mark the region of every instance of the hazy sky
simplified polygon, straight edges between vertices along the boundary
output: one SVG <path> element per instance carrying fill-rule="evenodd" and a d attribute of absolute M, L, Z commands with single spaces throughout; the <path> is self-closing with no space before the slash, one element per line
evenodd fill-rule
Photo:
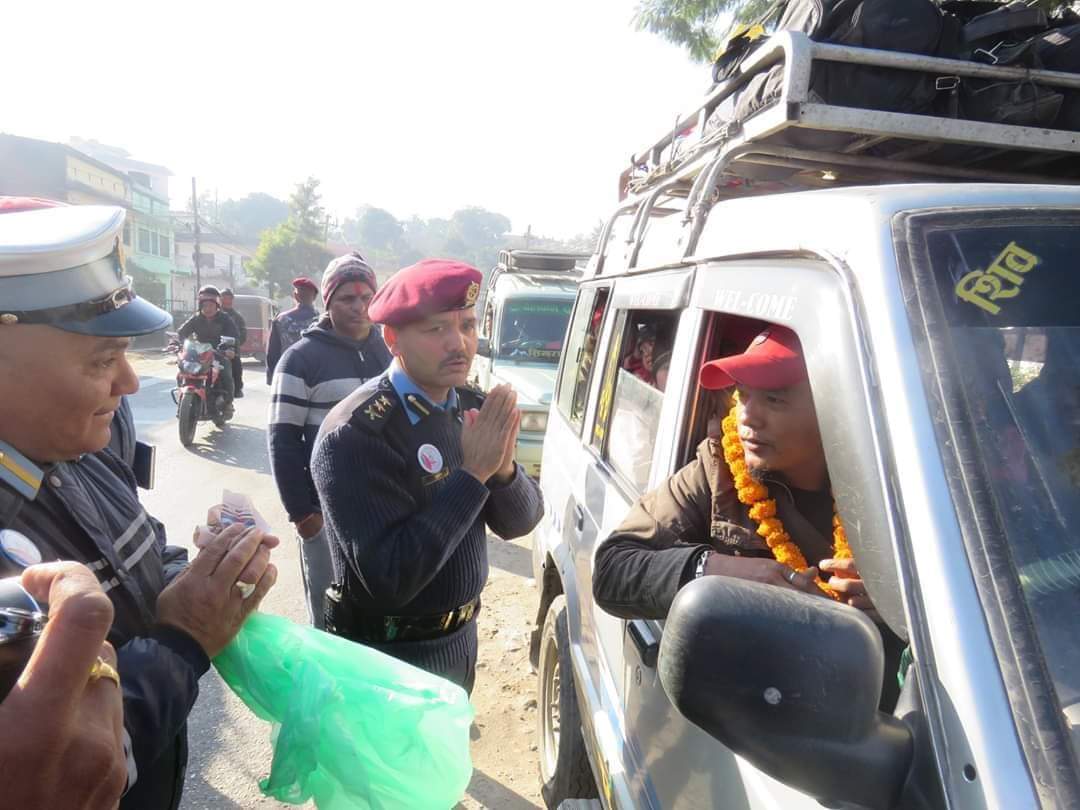
<path fill-rule="evenodd" d="M 632 153 L 670 127 L 708 89 L 708 68 L 692 64 L 679 50 L 629 26 L 635 0 L 465 0 L 461 2 L 269 1 L 58 3 L 5 3 L 5 77 L 0 110 L 0 131 L 60 141 L 76 135 L 122 146 L 136 157 L 171 167 L 174 208 L 190 187 L 190 176 L 223 199 L 258 190 L 285 197 L 294 183 L 311 174 L 321 179 L 325 205 L 335 215 L 348 216 L 362 203 L 386 208 L 399 218 L 445 216 L 461 206 L 480 205 L 510 216 L 514 230 L 563 237 L 589 229 L 614 206 L 618 175 Z"/>

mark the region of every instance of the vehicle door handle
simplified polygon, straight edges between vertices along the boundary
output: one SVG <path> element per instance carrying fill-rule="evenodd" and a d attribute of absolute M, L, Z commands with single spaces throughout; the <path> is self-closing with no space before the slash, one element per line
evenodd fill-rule
<path fill-rule="evenodd" d="M 659 643 L 655 638 L 651 630 L 642 621 L 634 620 L 629 622 L 627 630 L 632 642 L 636 648 L 643 665 L 649 668 L 655 668 L 657 663 L 659 650 Z"/>
<path fill-rule="evenodd" d="M 575 520 L 575 526 L 576 530 L 579 534 L 584 531 L 585 513 L 583 508 L 580 504 L 576 504 L 574 508 Z"/>

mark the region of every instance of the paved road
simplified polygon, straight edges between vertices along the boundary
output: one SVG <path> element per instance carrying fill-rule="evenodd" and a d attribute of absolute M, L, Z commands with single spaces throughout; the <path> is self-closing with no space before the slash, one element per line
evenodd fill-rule
<path fill-rule="evenodd" d="M 272 481 L 266 450 L 266 417 L 269 392 L 262 367 L 249 362 L 245 368 L 245 398 L 236 402 L 236 418 L 221 431 L 208 422 L 199 424 L 193 446 L 184 449 L 179 442 L 171 393 L 176 371 L 159 355 L 134 355 L 133 361 L 142 385 L 131 401 L 140 438 L 157 446 L 156 487 L 141 497 L 148 510 L 167 525 L 171 544 L 187 546 L 192 554 L 191 529 L 205 519 L 207 508 L 221 499 L 223 489 L 249 494 L 283 543 L 273 556 L 279 571 L 279 580 L 262 605 L 264 610 L 306 623 L 307 618 L 295 540 Z M 514 544 L 497 540 L 489 545 L 493 576 L 484 603 L 503 606 L 501 610 L 489 608 L 484 616 L 485 635 L 481 645 L 482 675 L 472 701 L 477 708 L 480 738 L 473 741 L 474 779 L 460 808 L 498 808 L 502 810 L 527 810 L 538 807 L 534 737 L 535 712 L 520 709 L 521 702 L 533 694 L 535 679 L 528 671 L 525 640 L 534 603 L 527 539 Z M 191 716 L 189 766 L 182 810 L 219 810 L 289 807 L 261 795 L 256 782 L 267 774 L 272 756 L 269 725 L 255 718 L 212 670 L 201 680 L 201 694 Z"/>
<path fill-rule="evenodd" d="M 236 418 L 220 431 L 209 422 L 199 424 L 194 444 L 185 450 L 179 442 L 171 393 L 176 368 L 155 356 L 135 359 L 142 387 L 131 401 L 140 438 L 157 446 L 156 488 L 141 497 L 148 510 L 167 525 L 171 544 L 187 546 L 192 554 L 191 529 L 205 520 L 207 507 L 220 501 L 223 489 L 249 494 L 284 544 L 274 554 L 280 574 L 277 585 L 264 601 L 264 610 L 306 622 L 303 591 L 290 526 L 278 500 L 270 472 L 266 450 L 266 417 L 269 392 L 262 367 L 247 363 L 245 370 L 245 398 L 236 402 Z M 189 726 L 190 754 L 183 810 L 215 810 L 287 807 L 260 794 L 256 780 L 266 775 L 271 758 L 268 725 L 255 718 L 212 671 L 201 682 L 201 693 Z"/>

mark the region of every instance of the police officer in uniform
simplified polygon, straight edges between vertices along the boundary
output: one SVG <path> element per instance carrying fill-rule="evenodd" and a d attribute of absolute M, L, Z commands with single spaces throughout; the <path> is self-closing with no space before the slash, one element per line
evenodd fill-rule
<path fill-rule="evenodd" d="M 131 337 L 164 329 L 170 316 L 134 294 L 124 268 L 120 238 L 125 210 L 109 206 L 69 206 L 38 209 L 32 200 L 22 207 L 0 205 L 0 236 L 0 378 L 8 382 L 0 409 L 0 576 L 8 576 L 33 563 L 70 559 L 92 570 L 115 611 L 108 634 L 123 696 L 124 733 L 128 751 L 126 792 L 120 807 L 144 810 L 172 809 L 179 805 L 186 763 L 186 720 L 198 693 L 198 680 L 274 582 L 276 571 L 269 563 L 269 549 L 277 539 L 231 527 L 210 538 L 189 566 L 185 549 L 165 545 L 164 529 L 140 505 L 131 468 L 107 447 L 114 416 L 122 398 L 137 391 L 138 379 L 124 356 Z"/>
<path fill-rule="evenodd" d="M 317 437 L 311 468 L 321 503 L 337 581 L 327 592 L 327 630 L 384 652 L 449 679 L 471 691 L 475 675 L 479 597 L 488 575 L 485 526 L 505 539 L 526 535 L 538 523 L 543 511 L 539 488 L 513 460 L 520 417 L 514 392 L 507 386 L 496 387 L 486 396 L 463 386 L 477 347 L 476 301 L 482 277 L 477 269 L 454 261 L 426 260 L 396 273 L 368 306 L 371 320 L 384 325 L 383 335 L 394 359 L 388 370 L 359 388 L 330 411 Z"/>

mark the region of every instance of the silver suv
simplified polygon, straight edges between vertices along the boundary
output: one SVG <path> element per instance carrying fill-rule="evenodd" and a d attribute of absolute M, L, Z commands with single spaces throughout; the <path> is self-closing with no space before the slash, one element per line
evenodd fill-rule
<path fill-rule="evenodd" d="M 867 116 L 836 151 L 791 149 L 774 134 L 812 122 L 832 135 L 851 127 L 852 112 L 802 100 L 797 80 L 778 105 L 722 148 L 682 149 L 673 165 L 660 158 L 670 140 L 635 158 L 635 170 L 653 160 L 665 170 L 635 185 L 608 224 L 579 288 L 549 420 L 541 480 L 547 510 L 533 544 L 539 603 L 533 649 L 538 671 L 540 766 L 547 806 L 626 808 L 1080 808 L 1080 353 L 1080 188 L 1040 184 L 951 183 L 864 185 L 882 167 L 880 157 L 858 163 L 861 148 L 910 150 L 912 140 L 993 147 L 1014 167 L 1035 164 L 1034 153 L 1080 156 L 1080 140 L 1062 133 L 916 116 Z M 702 577 L 682 588 L 666 621 L 623 620 L 603 612 L 592 599 L 594 553 L 639 497 L 662 484 L 715 429 L 716 402 L 698 386 L 697 372 L 704 360 L 739 351 L 747 336 L 771 322 L 795 330 L 803 346 L 835 500 L 867 587 L 883 622 L 909 646 L 901 672 L 885 672 L 881 637 L 862 613 L 844 605 L 726 577 Z M 755 196 L 729 179 L 749 175 L 743 160 L 763 154 L 798 187 L 811 174 L 840 187 L 853 158 L 863 185 Z M 870 58 L 784 34 L 782 56 Z M 951 162 L 903 165 L 917 176 L 955 179 Z M 897 705 L 879 706 L 885 676 L 903 680 Z"/>

